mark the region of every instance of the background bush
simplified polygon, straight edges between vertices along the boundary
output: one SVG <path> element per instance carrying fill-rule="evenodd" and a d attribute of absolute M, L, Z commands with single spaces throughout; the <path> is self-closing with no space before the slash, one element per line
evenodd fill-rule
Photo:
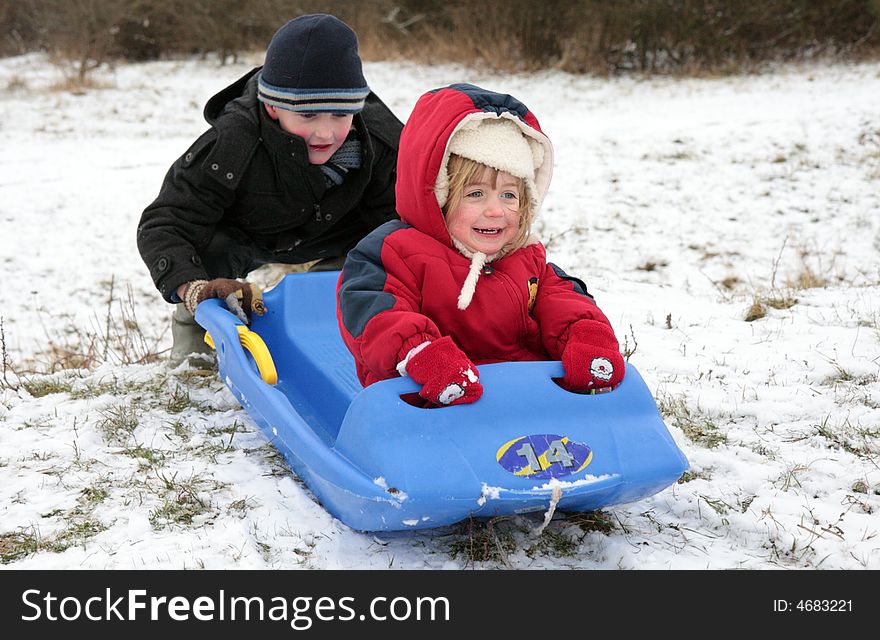
<path fill-rule="evenodd" d="M 552 68 L 605 75 L 629 72 L 666 73 L 710 73 L 749 70 L 769 61 L 830 57 L 851 60 L 880 57 L 880 0 L 541 0 L 508 0 L 473 2 L 442 0 L 298 0 L 1 0 L 0 5 L 0 56 L 42 50 L 73 64 L 82 76 L 93 66 L 116 59 L 147 60 L 167 56 L 217 53 L 225 62 L 241 52 L 263 50 L 276 29 L 289 18 L 308 12 L 331 12 L 350 24 L 358 33 L 365 59 L 405 59 L 483 64 L 506 71 Z"/>

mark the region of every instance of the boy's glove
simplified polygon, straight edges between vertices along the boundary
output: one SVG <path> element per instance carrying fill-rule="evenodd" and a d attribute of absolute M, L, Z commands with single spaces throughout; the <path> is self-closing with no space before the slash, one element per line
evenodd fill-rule
<path fill-rule="evenodd" d="M 183 297 L 183 301 L 187 310 L 194 314 L 199 303 L 209 298 L 219 298 L 225 301 L 228 308 L 243 322 L 248 325 L 252 313 L 262 316 L 266 312 L 266 308 L 263 303 L 261 289 L 256 285 L 225 278 L 219 278 L 208 281 L 198 280 L 188 283 Z"/>
<path fill-rule="evenodd" d="M 440 405 L 455 405 L 475 402 L 482 396 L 483 388 L 479 381 L 477 368 L 455 344 L 450 337 L 446 336 L 429 343 L 409 357 L 405 364 L 405 372 L 416 382 L 423 385 L 419 395 L 432 403 Z"/>
<path fill-rule="evenodd" d="M 592 320 L 579 320 L 571 326 L 567 343 L 562 355 L 562 361 L 565 372 L 563 384 L 566 388 L 577 391 L 587 391 L 606 388 L 612 388 L 621 383 L 625 373 L 625 364 L 612 329 L 607 324 Z"/>

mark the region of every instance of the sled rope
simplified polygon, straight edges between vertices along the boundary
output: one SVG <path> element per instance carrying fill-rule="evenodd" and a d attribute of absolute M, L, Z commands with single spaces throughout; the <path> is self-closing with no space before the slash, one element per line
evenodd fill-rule
<path fill-rule="evenodd" d="M 548 510 L 546 511 L 544 519 L 541 525 L 532 531 L 532 535 L 535 537 L 539 537 L 551 521 L 556 509 L 558 503 L 562 496 L 562 488 L 556 485 L 552 490 Z"/>

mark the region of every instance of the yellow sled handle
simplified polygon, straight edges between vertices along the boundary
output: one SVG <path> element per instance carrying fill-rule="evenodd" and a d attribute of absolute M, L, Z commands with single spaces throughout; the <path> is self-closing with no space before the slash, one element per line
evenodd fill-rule
<path fill-rule="evenodd" d="M 245 349 L 251 353 L 256 363 L 262 379 L 265 383 L 273 385 L 277 383 L 277 372 L 271 355 L 263 339 L 256 333 L 241 325 L 236 325 L 239 335 L 240 343 Z M 212 338 L 207 331 L 204 337 L 205 341 L 211 348 L 217 350 Z"/>

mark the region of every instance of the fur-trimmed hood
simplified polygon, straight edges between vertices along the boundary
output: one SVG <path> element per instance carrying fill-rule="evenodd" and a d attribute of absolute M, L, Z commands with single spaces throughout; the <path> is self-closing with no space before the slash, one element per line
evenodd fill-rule
<path fill-rule="evenodd" d="M 425 93 L 419 100 L 401 134 L 400 142 L 396 191 L 397 210 L 402 220 L 451 248 L 453 243 L 447 230 L 441 209 L 448 193 L 448 176 L 446 169 L 454 136 L 458 143 L 473 146 L 477 144 L 483 145 L 489 158 L 501 159 L 504 149 L 492 149 L 485 145 L 486 137 L 476 134 L 484 122 L 505 120 L 516 125 L 525 137 L 533 158 L 534 176 L 532 180 L 526 179 L 534 205 L 539 206 L 548 189 L 552 173 L 553 161 L 552 145 L 541 129 L 537 119 L 524 104 L 510 95 L 492 92 L 470 84 L 456 84 Z M 523 167 L 521 162 L 494 168 L 518 175 Z M 508 127 L 501 126 L 497 129 L 510 131 Z"/>

